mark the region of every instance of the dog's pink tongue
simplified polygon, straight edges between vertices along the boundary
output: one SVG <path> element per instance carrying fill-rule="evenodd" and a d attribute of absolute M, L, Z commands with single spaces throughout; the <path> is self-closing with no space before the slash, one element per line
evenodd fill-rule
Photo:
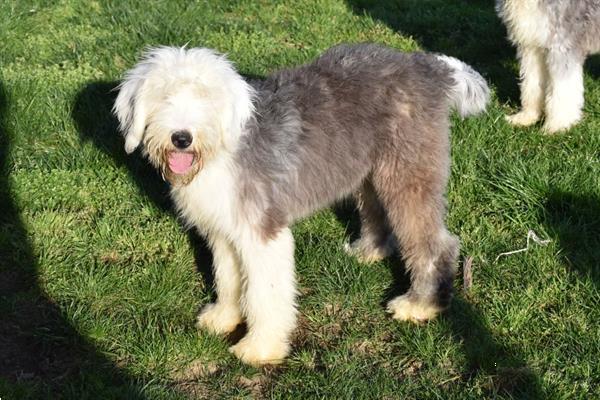
<path fill-rule="evenodd" d="M 178 152 L 171 152 L 168 157 L 169 167 L 172 172 L 176 174 L 184 174 L 188 172 L 191 168 L 194 160 L 194 156 L 192 153 Z"/>

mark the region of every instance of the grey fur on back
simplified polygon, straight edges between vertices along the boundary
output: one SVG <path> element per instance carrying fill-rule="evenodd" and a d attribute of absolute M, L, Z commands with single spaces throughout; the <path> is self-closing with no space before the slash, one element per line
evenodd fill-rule
<path fill-rule="evenodd" d="M 458 59 L 426 53 L 404 53 L 376 45 L 340 45 L 329 50 L 310 64 L 278 72 L 255 84 L 255 117 L 249 122 L 234 159 L 238 172 L 236 179 L 242 215 L 259 216 L 257 230 L 265 240 L 273 238 L 293 221 L 352 193 L 357 193 L 361 222 L 361 238 L 349 247 L 367 259 L 389 253 L 388 245 L 397 239 L 407 268 L 411 273 L 411 290 L 388 304 L 388 310 L 398 319 L 429 319 L 449 304 L 459 242 L 445 227 L 446 202 L 445 193 L 450 170 L 449 113 L 452 106 L 466 116 L 483 110 L 489 98 L 489 89 L 481 76 Z"/>
<path fill-rule="evenodd" d="M 437 182 L 422 182 L 426 185 L 445 186 L 449 168 L 448 117 L 451 92 L 454 84 L 451 68 L 433 54 L 417 53 L 402 53 L 376 45 L 340 45 L 329 50 L 312 63 L 296 68 L 281 71 L 256 84 L 256 117 L 247 127 L 249 131 L 238 152 L 240 171 L 241 198 L 250 207 L 265 212 L 264 231 L 268 236 L 289 223 L 355 191 L 388 151 L 395 153 L 395 161 L 408 171 L 424 168 L 435 169 Z"/>

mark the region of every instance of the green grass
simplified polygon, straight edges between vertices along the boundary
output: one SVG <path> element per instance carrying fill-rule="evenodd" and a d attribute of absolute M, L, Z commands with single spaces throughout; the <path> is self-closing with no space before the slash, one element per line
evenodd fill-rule
<path fill-rule="evenodd" d="M 517 106 L 517 63 L 489 0 L 342 1 L 334 0 L 283 2 L 253 1 L 6 1 L 0 2 L 0 398 L 103 398 L 175 399 L 180 398 L 370 398 L 374 399 L 591 398 L 600 397 L 600 90 L 598 58 L 587 64 L 585 120 L 567 134 L 543 137 L 538 127 L 513 130 L 502 117 Z M 393 259 L 366 267 L 342 253 L 341 244 L 356 232 L 356 216 L 344 205 L 317 214 L 294 225 L 301 316 L 292 354 L 282 367 L 255 369 L 241 364 L 227 352 L 227 341 L 195 330 L 194 318 L 199 306 L 211 300 L 209 255 L 198 238 L 184 231 L 176 219 L 159 176 L 138 157 L 126 157 L 110 109 L 115 94 L 110 92 L 125 69 L 131 67 L 145 46 L 163 44 L 213 47 L 228 54 L 245 76 L 263 76 L 274 69 L 306 62 L 337 42 L 377 41 L 403 50 L 426 49 L 460 57 L 477 67 L 493 85 L 494 98 L 487 115 L 463 121 L 453 119 L 453 158 L 448 225 L 462 240 L 461 258 L 473 257 L 473 286 L 464 292 L 461 276 L 456 279 L 457 295 L 448 313 L 424 327 L 395 323 L 384 313 L 383 301 L 407 287 L 399 260 Z M 496 259 L 497 254 L 524 247 L 528 229 L 552 241 L 546 246 L 532 244 L 529 251 Z"/>

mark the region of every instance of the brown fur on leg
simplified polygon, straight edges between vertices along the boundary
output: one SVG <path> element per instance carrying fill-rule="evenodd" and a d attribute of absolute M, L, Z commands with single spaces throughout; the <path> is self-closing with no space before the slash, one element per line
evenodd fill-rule
<path fill-rule="evenodd" d="M 446 126 L 430 124 L 419 126 L 421 134 L 428 139 L 430 146 L 429 151 L 422 153 L 409 173 L 395 159 L 394 146 L 390 146 L 388 151 L 382 155 L 373 174 L 373 184 L 387 212 L 388 220 L 399 242 L 406 265 L 411 277 L 411 287 L 405 295 L 396 298 L 389 302 L 388 309 L 396 319 L 418 321 L 431 319 L 448 306 L 452 293 L 452 282 L 455 272 L 455 262 L 458 255 L 458 240 L 448 232 L 444 224 L 446 205 L 444 195 L 448 174 L 449 159 Z"/>
<path fill-rule="evenodd" d="M 391 255 L 395 249 L 397 245 L 386 216 L 385 210 L 380 202 L 370 181 L 366 179 L 356 196 L 361 223 L 360 238 L 345 247 L 347 253 L 356 257 L 363 263 L 370 263 L 379 261 Z"/>

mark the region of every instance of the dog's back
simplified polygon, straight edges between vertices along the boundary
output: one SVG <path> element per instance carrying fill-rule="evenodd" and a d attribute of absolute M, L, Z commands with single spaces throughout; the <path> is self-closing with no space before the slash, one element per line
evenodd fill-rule
<path fill-rule="evenodd" d="M 489 89 L 481 76 L 457 59 L 426 53 L 404 53 L 377 45 L 338 45 L 327 51 L 315 61 L 300 67 L 277 72 L 256 85 L 256 118 L 251 125 L 241 147 L 243 170 L 255 176 L 252 182 L 264 178 L 264 186 L 285 188 L 285 191 L 271 193 L 278 200 L 273 203 L 285 205 L 286 212 L 297 218 L 348 194 L 362 182 L 382 152 L 393 149 L 406 164 L 422 162 L 424 149 L 436 148 L 430 152 L 445 159 L 448 152 L 448 116 L 450 108 L 456 108 L 464 117 L 484 110 L 489 96 Z M 281 212 L 273 212 L 284 220 L 288 217 Z M 249 193 L 256 190 L 255 184 L 247 189 Z"/>

